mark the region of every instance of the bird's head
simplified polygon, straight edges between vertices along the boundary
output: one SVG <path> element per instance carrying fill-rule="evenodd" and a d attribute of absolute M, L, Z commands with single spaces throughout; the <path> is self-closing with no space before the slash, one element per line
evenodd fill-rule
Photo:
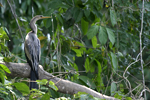
<path fill-rule="evenodd" d="M 49 16 L 37 15 L 33 18 L 33 19 L 37 21 L 37 20 L 41 19 L 50 18 L 52 17 Z"/>
<path fill-rule="evenodd" d="M 35 24 L 37 20 L 48 18 L 52 18 L 49 16 L 37 15 L 36 16 L 32 18 L 30 22 L 30 26 L 33 32 L 37 33 L 37 26 Z"/>

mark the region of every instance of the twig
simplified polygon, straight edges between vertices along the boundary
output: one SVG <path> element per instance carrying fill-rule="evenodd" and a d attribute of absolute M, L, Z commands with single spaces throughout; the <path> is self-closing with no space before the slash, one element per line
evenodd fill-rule
<path fill-rule="evenodd" d="M 9 1 L 10 0 L 7 0 L 8 3 L 11 9 L 13 15 L 17 23 L 20 33 L 21 36 L 24 43 L 24 40 L 21 29 L 18 22 L 17 17 L 14 11 L 13 10 L 13 9 Z"/>
<path fill-rule="evenodd" d="M 80 28 L 79 28 L 78 24 L 74 24 L 77 28 L 79 31 L 79 36 L 81 40 L 81 33 L 82 33 Z"/>
<path fill-rule="evenodd" d="M 132 92 L 138 88 L 141 87 L 139 86 L 143 84 L 138 84 L 138 86 L 137 86 L 131 91 Z M 128 95 L 130 93 L 129 91 L 126 95 Z"/>
<path fill-rule="evenodd" d="M 143 0 L 142 7 L 142 12 L 141 25 L 141 30 L 139 35 L 140 41 L 140 53 L 141 51 L 140 58 L 141 66 L 142 70 L 143 84 L 143 91 L 141 93 L 145 92 L 144 93 L 144 99 L 146 100 L 146 93 L 145 89 L 146 91 L 145 86 L 145 81 L 144 72 L 143 65 L 142 52 L 141 53 L 142 49 L 142 34 L 143 28 L 143 24 L 144 10 L 144 0 Z"/>
<path fill-rule="evenodd" d="M 143 92 L 146 93 L 144 92 L 148 89 L 143 89 L 140 95 L 139 96 L 140 99 L 143 94 Z M 145 96 L 146 95 L 144 95 L 144 96 Z M 145 100 L 146 100 L 146 99 L 145 98 Z"/>
<path fill-rule="evenodd" d="M 52 24 L 52 30 L 53 36 L 54 44 L 55 46 L 55 39 L 54 26 L 53 17 L 51 13 L 52 19 L 51 18 Z M 54 73 L 54 64 L 52 62 L 53 71 Z M 51 54 L 51 62 L 53 57 Z"/>
<path fill-rule="evenodd" d="M 126 69 L 123 74 L 123 77 L 127 82 L 129 86 L 129 94 L 130 92 L 132 96 L 132 90 L 131 85 L 129 81 L 125 75 L 128 69 L 134 64 L 140 60 L 139 58 L 138 60 L 139 57 L 142 53 L 145 47 L 144 45 L 143 50 L 142 48 L 139 54 L 138 54 L 135 60 L 135 61 L 128 65 Z"/>
<path fill-rule="evenodd" d="M 130 67 L 134 64 L 140 60 L 141 59 L 138 59 L 141 54 L 145 48 L 145 45 L 142 50 L 141 48 L 141 51 L 137 56 L 134 62 L 133 62 L 129 65 L 127 67 L 123 74 L 123 77 L 125 77 L 125 75 L 129 67 Z"/>

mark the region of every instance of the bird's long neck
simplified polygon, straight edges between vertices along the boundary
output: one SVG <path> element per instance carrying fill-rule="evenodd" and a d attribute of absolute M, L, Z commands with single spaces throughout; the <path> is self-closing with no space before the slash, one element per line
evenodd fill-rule
<path fill-rule="evenodd" d="M 33 33 L 37 34 L 37 28 L 36 24 L 35 24 L 37 20 L 34 18 L 33 18 L 30 23 L 30 28 L 32 29 Z"/>

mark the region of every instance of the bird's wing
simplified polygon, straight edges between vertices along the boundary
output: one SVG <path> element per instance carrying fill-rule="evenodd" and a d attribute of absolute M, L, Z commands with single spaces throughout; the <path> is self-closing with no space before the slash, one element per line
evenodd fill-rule
<path fill-rule="evenodd" d="M 32 68 L 33 70 L 37 71 L 38 69 L 39 62 L 40 58 L 40 42 L 38 38 L 37 37 L 34 41 L 34 39 L 29 39 L 29 37 L 26 41 L 25 39 L 25 52 L 27 60 L 29 64 Z M 31 36 L 30 38 L 32 38 Z"/>
<path fill-rule="evenodd" d="M 40 43 L 39 39 L 37 39 L 38 43 L 38 45 L 37 49 L 38 47 L 37 52 L 38 56 L 37 54 L 38 59 L 38 63 L 40 61 L 41 49 Z"/>
<path fill-rule="evenodd" d="M 31 54 L 32 50 L 31 49 L 30 50 L 31 46 L 28 40 L 25 40 L 25 45 L 24 43 L 25 47 L 24 45 L 25 49 L 24 47 L 26 56 L 28 59 L 28 60 L 32 60 Z"/>
<path fill-rule="evenodd" d="M 28 41 L 30 40 L 25 40 L 24 48 L 27 61 L 32 68 L 33 65 L 32 55 L 33 57 L 32 53 L 33 54 L 32 46 L 30 42 Z"/>

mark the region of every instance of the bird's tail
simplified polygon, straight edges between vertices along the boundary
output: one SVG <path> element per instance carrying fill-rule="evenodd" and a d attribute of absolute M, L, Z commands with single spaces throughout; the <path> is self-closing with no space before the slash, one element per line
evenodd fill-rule
<path fill-rule="evenodd" d="M 31 67 L 30 79 L 31 83 L 30 81 L 30 90 L 33 89 L 38 89 L 39 88 L 37 83 L 36 80 L 38 80 L 38 72 L 34 71 Z"/>

